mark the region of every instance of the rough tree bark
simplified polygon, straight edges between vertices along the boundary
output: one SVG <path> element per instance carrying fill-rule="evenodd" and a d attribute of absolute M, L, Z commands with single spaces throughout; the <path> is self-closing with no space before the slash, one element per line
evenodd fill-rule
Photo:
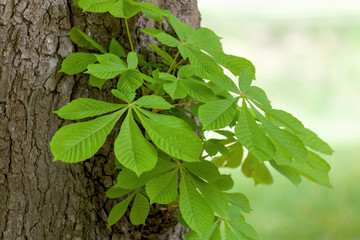
<path fill-rule="evenodd" d="M 186 230 L 179 225 L 175 219 L 157 208 L 152 209 L 146 226 L 132 226 L 127 218 L 123 218 L 114 228 L 106 229 L 107 216 L 114 203 L 105 197 L 105 191 L 114 184 L 116 174 L 114 170 L 114 156 L 110 142 L 114 140 L 114 133 L 108 138 L 109 140 L 96 156 L 86 162 L 75 164 L 67 164 L 60 162 L 52 162 L 52 156 L 48 146 L 53 135 L 60 126 L 67 123 L 55 116 L 52 111 L 79 97 L 91 97 L 102 100 L 114 101 L 108 90 L 115 84 L 109 81 L 102 92 L 89 86 L 86 78 L 82 76 L 67 76 L 58 72 L 62 59 L 74 51 L 76 47 L 72 44 L 67 34 L 72 26 L 77 26 L 105 46 L 109 44 L 111 37 L 117 38 L 129 50 L 129 45 L 124 34 L 123 23 L 107 14 L 85 14 L 72 6 L 72 0 L 0 0 L 0 217 L 0 239 L 10 240 L 25 239 L 165 239 L 182 239 Z M 196 0 L 151 0 L 157 5 L 170 11 L 184 21 L 198 28 L 200 20 Z M 139 33 L 138 28 L 159 26 L 155 22 L 140 15 L 130 21 L 132 36 L 137 43 L 137 49 L 148 56 L 152 54 L 143 47 L 150 39 Z"/>

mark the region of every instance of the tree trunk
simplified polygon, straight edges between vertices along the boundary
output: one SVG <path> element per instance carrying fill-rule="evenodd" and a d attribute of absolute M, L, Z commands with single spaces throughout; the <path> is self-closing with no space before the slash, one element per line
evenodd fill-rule
<path fill-rule="evenodd" d="M 107 101 L 115 101 L 108 90 L 116 84 L 110 81 L 105 85 L 103 91 L 90 87 L 87 80 L 83 75 L 69 76 L 57 72 L 63 58 L 75 51 L 76 47 L 72 43 L 67 34 L 73 26 L 77 26 L 105 46 L 109 44 L 111 37 L 117 38 L 124 47 L 130 49 L 124 33 L 123 22 L 106 14 L 83 13 L 71 5 L 73 1 L 61 0 L 0 0 L 0 217 L 0 239 L 10 240 L 25 239 L 80 239 L 182 239 L 186 230 L 176 220 L 166 212 L 152 207 L 146 226 L 132 226 L 126 216 L 110 230 L 106 228 L 107 215 L 115 202 L 106 198 L 105 191 L 115 183 L 114 157 L 112 144 L 115 134 L 110 135 L 106 144 L 93 158 L 82 163 L 70 164 L 59 162 L 52 162 L 52 155 L 49 148 L 51 138 L 60 126 L 69 123 L 58 118 L 53 112 L 73 99 L 80 97 L 90 97 Z M 182 20 L 195 27 L 199 26 L 200 18 L 197 8 L 196 0 L 150 0 L 155 4 L 170 11 Z M 160 25 L 141 15 L 129 20 L 133 39 L 137 44 L 136 49 L 150 56 L 149 50 L 143 48 L 151 39 L 141 33 L 136 28 L 157 27 Z"/>

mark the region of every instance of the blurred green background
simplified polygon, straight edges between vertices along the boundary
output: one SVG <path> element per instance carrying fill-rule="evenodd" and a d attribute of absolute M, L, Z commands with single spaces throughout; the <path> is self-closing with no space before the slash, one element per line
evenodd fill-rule
<path fill-rule="evenodd" d="M 284 177 L 273 171 L 274 184 L 269 186 L 261 185 L 254 187 L 253 181 L 244 177 L 239 168 L 231 172 L 237 182 L 234 189 L 248 196 L 253 210 L 250 214 L 246 215 L 247 221 L 255 227 L 262 240 L 281 240 L 285 239 L 300 240 L 351 240 L 360 239 L 360 113 L 358 105 L 360 101 L 360 1 L 331 1 L 318 0 L 288 1 L 276 0 L 270 1 L 260 0 L 254 1 L 224 0 L 220 1 L 210 0 L 197 0 L 202 17 L 202 26 L 211 28 L 221 37 L 225 52 L 247 58 L 252 61 L 257 69 L 257 80 L 254 85 L 262 87 L 267 93 L 274 107 L 290 112 L 331 145 L 335 152 L 333 156 L 325 156 L 332 168 L 330 178 L 334 188 L 330 189 L 320 186 L 305 179 L 297 188 Z"/>

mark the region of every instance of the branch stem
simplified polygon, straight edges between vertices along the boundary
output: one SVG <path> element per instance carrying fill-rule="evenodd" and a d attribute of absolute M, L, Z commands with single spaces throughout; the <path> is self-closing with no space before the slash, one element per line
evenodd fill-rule
<path fill-rule="evenodd" d="M 176 55 L 175 56 L 175 57 L 168 70 L 167 73 L 170 73 L 174 65 L 175 64 L 178 57 L 180 53 L 179 50 Z"/>
<path fill-rule="evenodd" d="M 124 18 L 126 28 L 128 37 L 129 39 L 130 44 L 132 52 L 133 50 L 134 52 L 134 48 L 131 38 L 129 28 L 128 23 L 126 18 Z"/>
<path fill-rule="evenodd" d="M 181 102 L 173 104 L 172 103 L 173 106 L 182 105 L 190 104 L 194 103 L 198 103 L 198 101 L 190 101 L 186 102 Z"/>

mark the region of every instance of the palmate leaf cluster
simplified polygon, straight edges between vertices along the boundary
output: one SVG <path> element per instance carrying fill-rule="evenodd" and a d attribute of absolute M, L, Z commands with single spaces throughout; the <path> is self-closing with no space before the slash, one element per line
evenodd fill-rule
<path fill-rule="evenodd" d="M 107 80 L 116 81 L 116 88 L 110 91 L 118 100 L 115 104 L 87 98 L 77 98 L 55 112 L 60 118 L 73 120 L 84 119 L 88 120 L 67 125 L 57 130 L 50 144 L 54 159 L 72 163 L 84 161 L 93 156 L 102 146 L 117 122 L 122 123 L 114 144 L 117 168 L 121 169 L 115 185 L 107 191 L 108 198 L 123 198 L 109 213 L 108 226 L 115 224 L 125 213 L 131 204 L 130 219 L 133 224 L 145 224 L 150 204 L 157 203 L 180 209 L 180 214 L 176 216 L 181 223 L 193 230 L 186 235 L 186 239 L 258 239 L 256 232 L 245 220 L 242 213 L 251 211 L 248 199 L 242 193 L 229 193 L 233 185 L 232 176 L 220 173 L 219 168 L 241 168 L 242 174 L 254 180 L 255 184 L 271 184 L 273 180 L 268 167 L 272 167 L 295 184 L 299 184 L 302 176 L 322 185 L 331 186 L 328 177 L 329 166 L 318 153 L 332 154 L 333 149 L 293 116 L 285 111 L 274 109 L 263 90 L 253 85 L 255 78 L 255 67 L 247 59 L 223 53 L 220 38 L 208 28 L 196 29 L 182 22 L 167 11 L 160 9 L 153 4 L 128 0 L 79 0 L 75 3 L 86 12 L 107 12 L 126 21 L 140 12 L 161 23 L 166 19 L 176 32 L 174 36 L 157 29 L 141 29 L 143 33 L 158 39 L 159 45 L 149 44 L 150 48 L 162 59 L 162 64 L 148 62 L 133 49 L 125 50 L 115 38 L 107 49 L 93 40 L 78 28 L 74 27 L 69 34 L 74 43 L 89 51 L 73 53 L 64 59 L 60 71 L 70 75 L 81 73 L 89 74 L 89 84 L 100 89 Z M 206 140 L 204 131 L 212 131 L 223 137 Z M 178 52 L 175 57 L 164 51 L 163 44 L 168 48 L 176 48 Z M 238 80 L 237 84 L 223 72 L 227 68 Z M 200 126 L 195 120 L 200 119 Z"/>

